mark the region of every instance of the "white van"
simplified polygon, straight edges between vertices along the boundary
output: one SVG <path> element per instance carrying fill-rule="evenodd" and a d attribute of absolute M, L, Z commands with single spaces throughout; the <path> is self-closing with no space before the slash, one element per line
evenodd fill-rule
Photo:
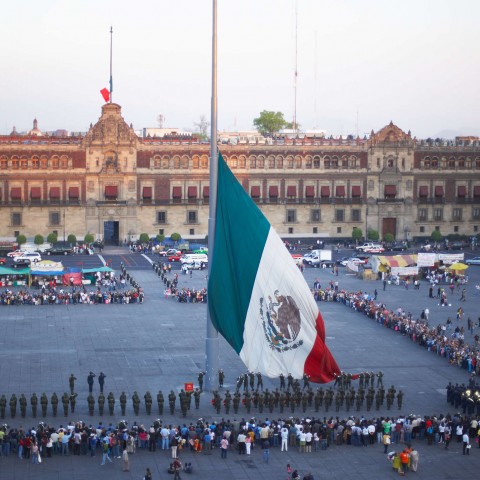
<path fill-rule="evenodd" d="M 184 254 L 180 259 L 181 264 L 187 264 L 198 263 L 198 264 L 202 263 L 207 264 L 208 262 L 208 255 L 204 254 Z"/>

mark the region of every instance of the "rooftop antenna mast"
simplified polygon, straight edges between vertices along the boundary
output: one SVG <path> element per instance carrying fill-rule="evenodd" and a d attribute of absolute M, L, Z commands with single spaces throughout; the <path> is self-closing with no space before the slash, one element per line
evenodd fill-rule
<path fill-rule="evenodd" d="M 298 4 L 297 0 L 295 2 L 295 61 L 294 84 L 294 106 L 293 125 L 293 129 L 296 134 L 297 131 L 297 80 L 298 72 L 297 68 L 298 60 Z"/>
<path fill-rule="evenodd" d="M 113 43 L 113 28 L 111 25 L 110 34 L 110 82 L 110 103 L 112 103 L 113 84 L 112 69 L 112 63 Z"/>

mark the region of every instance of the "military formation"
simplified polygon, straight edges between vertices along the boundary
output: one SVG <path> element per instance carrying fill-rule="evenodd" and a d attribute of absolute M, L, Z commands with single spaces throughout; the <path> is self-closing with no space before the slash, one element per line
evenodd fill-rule
<path fill-rule="evenodd" d="M 447 396 L 447 402 L 454 406 L 457 411 L 462 410 L 463 414 L 474 415 L 480 415 L 480 385 L 478 385 L 472 376 L 469 382 L 468 386 L 456 384 L 454 386 L 451 382 L 446 386 Z"/>
<path fill-rule="evenodd" d="M 279 411 L 279 413 L 300 411 L 304 412 L 313 408 L 315 412 L 344 409 L 360 411 L 365 406 L 366 410 L 379 409 L 385 404 L 389 411 L 395 404 L 400 411 L 403 405 L 403 392 L 392 385 L 386 390 L 383 384 L 383 373 L 365 372 L 353 375 L 342 372 L 337 376 L 333 385 L 325 389 L 321 387 L 312 389 L 308 375 L 304 375 L 301 380 L 293 378 L 292 374 L 279 375 L 279 387 L 271 390 L 264 388 L 262 374 L 248 371 L 237 378 L 235 391 L 220 392 L 224 385 L 225 374 L 222 369 L 217 372 L 219 389 L 214 391 L 211 403 L 217 414 L 223 411 L 228 415 L 232 410 L 236 415 L 241 407 L 249 414 L 254 408 L 258 413 Z M 18 399 L 14 393 L 8 401 L 5 395 L 0 396 L 0 417 L 4 420 L 8 405 L 12 419 L 16 416 L 18 405 L 22 418 L 26 416 L 29 403 L 32 416 L 37 417 L 39 403 L 42 417 L 46 417 L 49 404 L 54 418 L 58 413 L 58 403 L 62 403 L 64 416 L 75 413 L 76 403 L 78 395 L 75 391 L 76 377 L 72 373 L 69 378 L 70 393 L 66 392 L 59 398 L 55 392 L 49 397 L 43 392 L 39 399 L 34 392 L 29 399 L 22 393 Z M 179 412 L 185 418 L 192 407 L 192 397 L 196 409 L 199 409 L 205 373 L 201 370 L 198 375 L 198 388 L 188 391 L 182 390 L 177 394 L 172 390 L 165 396 L 160 389 L 156 395 L 158 414 L 163 416 L 165 401 L 168 401 L 169 412 L 172 416 Z M 89 389 L 87 400 L 89 414 L 93 416 L 96 412 L 102 417 L 108 408 L 108 415 L 115 415 L 116 399 L 113 393 L 103 394 L 106 376 L 102 371 L 98 377 L 100 392 L 97 396 L 93 392 L 96 375 L 91 370 L 86 378 Z M 462 406 L 465 413 L 473 413 L 475 408 L 480 415 L 480 391 L 475 384 L 468 387 L 448 384 L 447 389 L 447 400 L 457 408 Z M 135 390 L 131 398 L 134 414 L 138 416 L 142 407 L 147 415 L 152 415 L 154 398 L 148 390 L 142 397 Z M 122 416 L 126 414 L 128 399 L 123 391 L 118 399 Z M 352 384 L 358 381 L 357 389 Z"/>

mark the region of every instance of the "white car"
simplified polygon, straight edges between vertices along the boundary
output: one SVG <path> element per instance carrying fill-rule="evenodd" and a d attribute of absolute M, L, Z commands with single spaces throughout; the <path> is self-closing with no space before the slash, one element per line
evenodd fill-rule
<path fill-rule="evenodd" d="M 38 262 L 42 260 L 41 255 L 37 252 L 22 252 L 22 254 L 14 257 L 13 260 L 14 263 L 34 263 Z"/>
<path fill-rule="evenodd" d="M 383 253 L 385 250 L 383 246 L 383 245 L 376 243 L 371 242 L 367 242 L 362 245 L 357 247 L 356 250 L 357 252 L 370 253 Z"/>

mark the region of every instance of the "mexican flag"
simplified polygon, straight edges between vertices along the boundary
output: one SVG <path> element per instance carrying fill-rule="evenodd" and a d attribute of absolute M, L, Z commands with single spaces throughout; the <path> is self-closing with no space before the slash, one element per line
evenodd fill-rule
<path fill-rule="evenodd" d="M 208 285 L 208 305 L 213 324 L 239 355 L 249 370 L 271 377 L 291 373 L 294 378 L 300 378 L 305 374 L 310 376 L 311 381 L 323 383 L 331 381 L 340 371 L 325 343 L 325 330 L 323 320 L 311 292 L 302 275 L 282 241 L 230 170 L 220 154 L 219 157 L 214 254 Z"/>

